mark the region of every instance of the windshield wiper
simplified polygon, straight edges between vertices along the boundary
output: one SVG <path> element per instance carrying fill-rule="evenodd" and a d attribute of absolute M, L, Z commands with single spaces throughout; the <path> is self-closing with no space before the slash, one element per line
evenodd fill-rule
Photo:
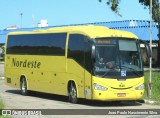
<path fill-rule="evenodd" d="M 114 69 L 115 71 L 118 66 L 120 70 L 120 68 L 121 66 L 121 69 L 124 68 L 131 70 L 133 70 L 130 72 L 133 72 L 139 77 L 143 76 L 140 74 L 134 69 L 133 68 L 122 65 L 120 66 L 121 65 L 115 65 L 115 67 L 111 69 L 104 73 L 101 77 L 104 78 L 108 73 L 113 72 L 114 72 Z"/>
<path fill-rule="evenodd" d="M 103 78 L 110 72 L 115 72 L 112 70 L 115 70 L 115 68 L 113 68 L 103 74 L 102 77 Z"/>
<path fill-rule="evenodd" d="M 106 72 L 102 75 L 102 79 L 103 78 L 110 72 L 112 71 L 108 71 Z"/>

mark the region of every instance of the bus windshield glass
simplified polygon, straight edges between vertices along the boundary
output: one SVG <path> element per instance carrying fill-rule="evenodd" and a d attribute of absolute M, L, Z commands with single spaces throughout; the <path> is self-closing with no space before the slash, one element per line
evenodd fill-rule
<path fill-rule="evenodd" d="M 139 77 L 143 76 L 143 72 L 142 61 L 141 57 L 139 44 L 137 40 L 133 39 L 121 38 L 98 38 L 94 40 L 96 45 L 96 57 L 94 63 L 94 72 L 95 76 L 106 77 L 118 79 L 116 78 L 124 78 L 124 79 L 128 78 Z"/>

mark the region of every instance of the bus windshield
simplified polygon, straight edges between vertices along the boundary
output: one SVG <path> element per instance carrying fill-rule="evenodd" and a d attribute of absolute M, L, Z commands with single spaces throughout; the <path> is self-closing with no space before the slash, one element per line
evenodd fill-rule
<path fill-rule="evenodd" d="M 137 40 L 133 39 L 121 38 L 97 38 L 96 40 L 95 38 L 96 50 L 96 56 L 94 66 L 94 72 L 95 76 L 107 77 L 119 79 L 123 78 L 127 79 L 126 78 L 140 77 L 143 76 L 143 72 L 142 61 L 141 57 L 139 44 Z"/>

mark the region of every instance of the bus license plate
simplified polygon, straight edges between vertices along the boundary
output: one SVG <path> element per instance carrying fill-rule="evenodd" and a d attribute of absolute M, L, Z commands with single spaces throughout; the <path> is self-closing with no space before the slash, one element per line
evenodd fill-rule
<path fill-rule="evenodd" d="M 125 97 L 126 95 L 126 93 L 118 93 L 117 96 L 120 97 Z"/>

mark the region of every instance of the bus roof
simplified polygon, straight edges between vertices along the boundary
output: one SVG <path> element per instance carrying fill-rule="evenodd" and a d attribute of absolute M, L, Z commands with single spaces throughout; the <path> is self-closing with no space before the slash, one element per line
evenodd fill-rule
<path fill-rule="evenodd" d="M 86 25 L 82 25 L 80 26 L 73 26 L 59 27 L 51 28 L 44 30 L 35 30 L 31 32 L 12 32 L 8 34 L 10 35 L 14 35 L 31 34 L 37 34 L 50 33 L 67 32 L 72 34 L 73 33 L 84 34 L 91 38 L 108 37 L 118 37 L 133 38 L 137 38 L 135 39 L 139 38 L 134 34 L 130 32 L 126 31 L 118 30 L 110 29 L 106 27 L 102 26 Z"/>

